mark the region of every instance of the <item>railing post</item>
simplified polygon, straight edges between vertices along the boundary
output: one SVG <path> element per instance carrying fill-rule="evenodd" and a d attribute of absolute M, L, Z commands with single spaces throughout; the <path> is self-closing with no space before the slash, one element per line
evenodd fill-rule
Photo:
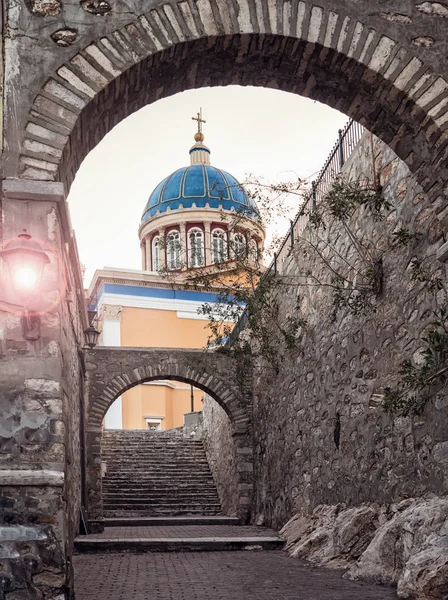
<path fill-rule="evenodd" d="M 291 219 L 290 221 L 290 247 L 293 248 L 294 244 L 294 223 Z"/>
<path fill-rule="evenodd" d="M 274 266 L 274 275 L 277 275 L 277 252 L 275 252 L 274 255 L 273 268 Z"/>
<path fill-rule="evenodd" d="M 343 133 L 342 129 L 338 129 L 338 136 L 339 156 L 339 164 L 341 170 L 344 164 L 344 160 L 343 141 Z"/>
<path fill-rule="evenodd" d="M 313 181 L 312 184 L 312 212 L 314 213 L 316 209 L 317 199 L 316 185 L 316 181 Z"/>

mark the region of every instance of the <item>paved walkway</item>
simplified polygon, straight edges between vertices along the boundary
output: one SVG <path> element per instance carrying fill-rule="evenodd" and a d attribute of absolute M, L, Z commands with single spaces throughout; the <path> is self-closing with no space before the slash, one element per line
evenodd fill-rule
<path fill-rule="evenodd" d="M 79 555 L 74 557 L 76 600 L 392 600 L 396 598 L 395 593 L 389 588 L 360 584 L 342 579 L 340 571 L 312 567 L 307 563 L 288 557 L 282 550 L 254 552 L 245 551 L 227 552 L 162 553 L 140 554 L 111 554 Z"/>
<path fill-rule="evenodd" d="M 271 529 L 254 526 L 226 525 L 182 525 L 130 526 L 125 525 L 121 526 L 106 527 L 103 533 L 91 534 L 87 537 L 92 540 L 101 539 L 134 539 L 187 538 L 206 538 L 257 537 L 278 536 L 277 532 Z"/>

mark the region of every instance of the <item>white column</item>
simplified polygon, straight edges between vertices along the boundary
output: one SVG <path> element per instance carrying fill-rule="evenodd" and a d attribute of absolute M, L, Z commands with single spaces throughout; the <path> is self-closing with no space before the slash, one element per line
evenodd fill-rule
<path fill-rule="evenodd" d="M 204 238 L 205 252 L 205 265 L 211 265 L 212 261 L 211 254 L 211 221 L 205 221 L 204 224 L 204 230 L 205 234 Z"/>
<path fill-rule="evenodd" d="M 181 257 L 181 265 L 183 265 L 183 268 L 187 268 L 188 258 L 187 240 L 186 235 L 186 223 L 184 222 L 179 224 L 180 232 Z"/>
<path fill-rule="evenodd" d="M 151 242 L 149 237 L 145 237 L 145 245 L 146 253 L 145 251 L 146 257 L 146 270 L 148 271 L 152 271 L 151 250 Z"/>
<path fill-rule="evenodd" d="M 100 310 L 102 315 L 102 337 L 101 346 L 121 346 L 121 318 L 122 306 L 102 305 Z M 123 429 L 122 406 L 122 400 L 121 396 L 116 399 L 107 412 L 104 419 L 104 425 L 105 429 Z"/>
<path fill-rule="evenodd" d="M 147 269 L 146 260 L 146 245 L 144 239 L 141 243 L 142 261 L 142 270 L 149 270 Z"/>
<path fill-rule="evenodd" d="M 167 268 L 166 257 L 166 241 L 165 234 L 166 228 L 164 227 L 159 229 L 159 237 L 160 259 L 160 270 L 161 268 L 163 270 Z"/>

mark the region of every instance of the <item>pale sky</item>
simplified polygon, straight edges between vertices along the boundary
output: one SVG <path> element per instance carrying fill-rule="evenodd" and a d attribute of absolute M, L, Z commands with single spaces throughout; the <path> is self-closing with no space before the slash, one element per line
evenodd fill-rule
<path fill-rule="evenodd" d="M 193 144 L 196 124 L 192 119 L 202 106 L 203 118 L 207 121 L 203 128 L 205 143 L 211 150 L 211 164 L 230 173 L 242 182 L 250 173 L 271 182 L 299 177 L 308 178 L 320 170 L 337 138 L 337 130 L 347 122 L 346 116 L 322 104 L 289 93 L 263 88 L 231 86 L 223 88 L 206 88 L 184 92 L 147 106 L 120 123 L 89 154 L 81 165 L 68 197 L 81 260 L 86 267 L 85 285 L 88 286 L 95 270 L 104 266 L 134 269 L 141 269 L 141 254 L 137 232 L 141 217 L 150 194 L 159 182 L 174 171 L 190 162 L 188 151 Z"/>

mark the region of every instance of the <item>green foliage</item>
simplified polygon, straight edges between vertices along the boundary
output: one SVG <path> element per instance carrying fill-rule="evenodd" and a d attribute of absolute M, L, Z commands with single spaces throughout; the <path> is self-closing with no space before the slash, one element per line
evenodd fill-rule
<path fill-rule="evenodd" d="M 351 218 L 356 210 L 361 207 L 366 207 L 375 219 L 380 220 L 384 218 L 384 214 L 392 208 L 391 203 L 383 196 L 381 187 L 376 185 L 369 181 L 348 181 L 341 175 L 336 177 L 329 190 L 322 201 L 317 207 L 313 205 L 309 213 L 309 220 L 311 227 L 316 228 L 322 227 L 325 229 L 328 224 L 328 220 L 334 219 L 339 222 L 347 223 Z"/>
<path fill-rule="evenodd" d="M 356 209 L 362 206 L 367 207 L 375 218 L 380 219 L 384 218 L 384 212 L 390 210 L 392 206 L 390 202 L 384 198 L 381 188 L 368 181 L 363 182 L 357 181 L 346 181 L 342 175 L 335 178 L 330 190 L 325 197 L 325 204 L 328 209 L 330 215 L 339 221 L 346 221 L 350 219 Z"/>
<path fill-rule="evenodd" d="M 366 180 L 362 182 L 352 182 L 345 180 L 343 176 L 338 176 L 333 183 L 331 188 L 321 201 L 308 212 L 309 226 L 301 238 L 305 253 L 310 251 L 325 265 L 329 278 L 320 281 L 312 274 L 306 272 L 307 281 L 311 280 L 314 284 L 333 288 L 333 318 L 336 319 L 338 312 L 343 308 L 356 316 L 376 310 L 377 297 L 383 292 L 383 251 L 376 250 L 374 241 L 364 236 L 360 238 L 355 232 L 356 212 L 362 208 L 376 221 L 380 221 L 392 207 L 389 201 L 383 197 L 381 188 Z M 342 225 L 354 254 L 350 260 L 338 252 L 335 243 L 331 242 L 331 232 L 335 222 Z M 409 244 L 415 237 L 406 230 L 402 229 L 389 240 L 388 247 Z M 324 236 L 320 236 L 319 230 L 329 232 Z"/>
<path fill-rule="evenodd" d="M 397 248 L 410 245 L 410 244 L 418 242 L 421 238 L 420 234 L 414 233 L 410 233 L 407 228 L 401 228 L 396 231 L 392 233 L 391 248 Z"/>
<path fill-rule="evenodd" d="M 429 292 L 436 293 L 444 288 L 444 280 L 439 272 L 431 272 L 429 268 L 425 267 L 422 260 L 418 258 L 414 258 L 411 262 L 411 279 L 414 281 L 420 282 L 425 284 L 425 287 Z"/>
<path fill-rule="evenodd" d="M 384 409 L 390 413 L 403 416 L 414 415 L 421 415 L 430 400 L 445 387 L 448 381 L 448 309 L 442 308 L 434 313 L 435 317 L 428 332 L 421 340 L 426 346 L 421 350 L 418 365 L 409 359 L 403 360 L 399 373 L 401 382 L 395 389 L 387 389 L 383 402 Z"/>

